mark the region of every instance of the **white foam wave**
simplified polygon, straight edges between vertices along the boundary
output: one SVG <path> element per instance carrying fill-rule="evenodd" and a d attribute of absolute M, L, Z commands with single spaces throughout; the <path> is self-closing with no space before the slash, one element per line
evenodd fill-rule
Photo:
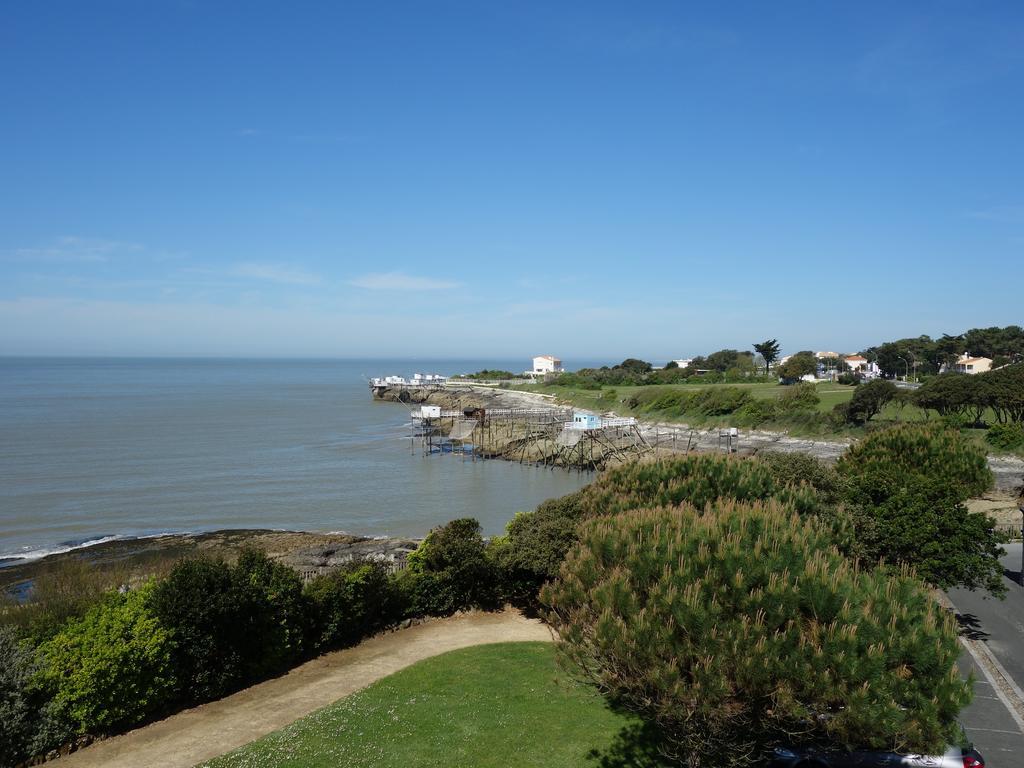
<path fill-rule="evenodd" d="M 129 535 L 123 534 L 98 537 L 84 540 L 80 542 L 60 544 L 46 547 L 28 548 L 11 552 L 0 552 L 0 561 L 29 561 L 41 559 L 51 555 L 62 554 L 115 541 L 159 538 L 172 535 L 189 536 L 194 534 L 186 531 L 178 532 L 166 531 L 141 535 Z"/>

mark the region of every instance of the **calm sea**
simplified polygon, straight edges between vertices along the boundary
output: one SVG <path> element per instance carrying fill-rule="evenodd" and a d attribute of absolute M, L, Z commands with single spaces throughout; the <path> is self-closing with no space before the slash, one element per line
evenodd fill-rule
<path fill-rule="evenodd" d="M 569 493 L 589 481 L 588 476 L 498 461 L 468 462 L 456 456 L 422 456 L 409 450 L 407 405 L 372 402 L 365 380 L 368 376 L 420 372 L 456 373 L 496 367 L 521 371 L 526 361 L 318 361 L 174 359 L 0 359 L 0 557 L 31 556 L 105 538 L 228 528 L 269 528 L 348 532 L 370 535 L 423 535 L 433 526 L 464 515 L 479 518 L 487 534 L 500 533 L 514 512 L 532 508 L 545 499 Z"/>

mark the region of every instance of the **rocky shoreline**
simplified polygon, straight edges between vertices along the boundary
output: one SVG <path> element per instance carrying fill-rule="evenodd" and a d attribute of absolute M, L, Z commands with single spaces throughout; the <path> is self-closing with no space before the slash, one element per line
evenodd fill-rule
<path fill-rule="evenodd" d="M 233 560 L 244 547 L 251 546 L 266 551 L 269 556 L 292 567 L 304 578 L 309 578 L 353 560 L 377 560 L 392 570 L 404 567 L 406 556 L 420 543 L 418 538 L 368 537 L 336 532 L 326 533 L 256 529 L 227 529 L 212 532 L 171 534 L 153 537 L 117 539 L 31 560 L 10 561 L 0 568 L 0 594 L 24 595 L 31 584 L 43 572 L 59 570 L 62 566 L 84 562 L 101 568 L 116 569 L 128 578 L 160 572 L 179 559 L 202 554 Z"/>
<path fill-rule="evenodd" d="M 203 553 L 232 560 L 244 546 L 255 546 L 309 578 L 355 559 L 381 560 L 389 569 L 403 568 L 406 556 L 418 545 L 419 539 L 366 537 L 340 532 L 327 533 L 257 529 L 229 529 L 209 532 L 171 534 L 151 537 L 116 539 L 32 560 L 10 560 L 0 564 L 0 592 L 21 595 L 40 573 L 71 563 L 82 562 L 138 574 L 153 573 L 182 558 Z M 460 388 L 403 390 L 404 398 L 395 390 L 378 399 L 414 404 L 425 403 L 455 410 L 479 408 L 535 408 L 542 404 L 559 405 L 551 395 L 468 385 Z M 995 491 L 970 503 L 994 517 L 1003 525 L 1018 527 L 1020 520 L 1015 496 L 1024 480 L 1024 459 L 990 456 L 988 461 L 995 477 Z M 763 451 L 805 452 L 825 461 L 835 461 L 849 445 L 851 440 L 820 440 L 792 437 L 783 433 L 753 430 L 740 432 L 738 453 L 750 455 Z M 639 422 L 642 435 L 659 452 L 720 451 L 718 429 L 700 429 L 677 423 Z M 515 434 L 492 435 L 492 444 L 480 446 L 485 457 L 530 461 Z"/>
<path fill-rule="evenodd" d="M 377 399 L 414 404 L 430 404 L 453 410 L 494 407 L 515 408 L 562 405 L 553 396 L 513 390 L 468 385 L 460 388 L 446 388 L 389 390 Z M 805 452 L 827 462 L 835 462 L 853 441 L 841 438 L 832 440 L 794 437 L 785 433 L 759 430 L 742 430 L 739 436 L 737 453 L 751 455 L 762 451 Z M 652 422 L 640 421 L 639 426 L 644 438 L 660 452 L 721 451 L 718 428 L 699 428 L 680 423 Z M 1008 456 L 989 456 L 989 465 L 995 477 L 995 491 L 1002 494 L 1015 493 L 1024 483 L 1024 459 Z M 486 457 L 523 460 L 515 434 L 498 438 L 480 447 Z M 598 468 L 604 467 L 604 457 L 599 457 Z"/>

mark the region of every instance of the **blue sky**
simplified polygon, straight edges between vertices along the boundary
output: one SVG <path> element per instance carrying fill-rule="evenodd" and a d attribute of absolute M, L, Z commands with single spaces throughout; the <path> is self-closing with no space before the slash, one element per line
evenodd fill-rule
<path fill-rule="evenodd" d="M 855 350 L 888 338 L 1024 322 L 1020 290 L 1024 277 L 1024 7 L 1018 2 L 707 3 L 347 2 L 93 2 L 5 3 L 0 27 L 0 354 L 513 357 L 545 352 L 569 358 L 680 357 L 777 337 L 786 349 Z"/>

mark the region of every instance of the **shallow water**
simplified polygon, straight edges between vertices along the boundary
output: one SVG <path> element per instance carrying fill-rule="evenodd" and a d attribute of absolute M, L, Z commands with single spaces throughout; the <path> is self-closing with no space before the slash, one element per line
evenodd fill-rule
<path fill-rule="evenodd" d="M 422 457 L 408 441 L 408 405 L 373 402 L 365 382 L 367 376 L 433 371 L 452 373 L 499 367 L 518 370 L 526 361 L 333 361 L 118 359 L 6 359 L 0 359 L 0 557 L 54 551 L 103 537 L 228 528 L 268 528 L 345 531 L 370 535 L 422 535 L 433 526 L 464 515 L 479 518 L 487 534 L 499 533 L 514 512 L 535 507 L 541 500 L 571 492 L 590 480 L 588 476 L 497 461 L 468 461 L 454 455 Z"/>

